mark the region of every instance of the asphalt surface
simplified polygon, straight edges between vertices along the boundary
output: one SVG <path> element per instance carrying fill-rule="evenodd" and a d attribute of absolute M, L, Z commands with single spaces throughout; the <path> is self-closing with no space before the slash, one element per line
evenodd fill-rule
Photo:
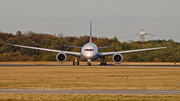
<path fill-rule="evenodd" d="M 56 89 L 0 89 L 0 93 L 44 93 L 59 94 L 163 94 L 167 95 L 171 94 L 172 95 L 176 94 L 180 94 L 180 90 L 99 90 L 95 89 L 97 90 L 93 89 L 76 89 L 70 90 L 58 89 L 60 90 Z"/>
<path fill-rule="evenodd" d="M 111 66 L 124 67 L 180 67 L 180 65 L 120 65 L 109 64 L 105 65 L 102 66 Z M 74 66 L 72 65 L 56 65 L 42 64 L 0 64 L 0 67 L 10 67 L 25 66 Z M 100 66 L 102 65 L 90 65 L 93 66 Z M 88 66 L 86 65 L 78 65 L 81 66 Z M 77 66 L 76 64 L 75 66 Z"/>

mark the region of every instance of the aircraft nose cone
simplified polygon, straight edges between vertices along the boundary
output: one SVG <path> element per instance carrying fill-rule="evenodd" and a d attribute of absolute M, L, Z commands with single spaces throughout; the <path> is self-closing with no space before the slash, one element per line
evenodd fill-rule
<path fill-rule="evenodd" d="M 84 56 L 85 58 L 89 59 L 95 56 L 94 55 L 93 53 L 85 53 Z"/>

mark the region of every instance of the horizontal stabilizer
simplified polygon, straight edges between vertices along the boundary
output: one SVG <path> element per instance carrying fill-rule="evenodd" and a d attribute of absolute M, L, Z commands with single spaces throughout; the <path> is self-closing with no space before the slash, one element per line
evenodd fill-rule
<path fill-rule="evenodd" d="M 106 47 L 100 47 L 97 49 L 103 49 L 107 48 L 118 47 L 116 46 L 108 46 Z"/>
<path fill-rule="evenodd" d="M 64 45 L 64 46 L 69 47 L 77 48 L 81 49 L 83 47 L 72 46 L 68 45 Z"/>

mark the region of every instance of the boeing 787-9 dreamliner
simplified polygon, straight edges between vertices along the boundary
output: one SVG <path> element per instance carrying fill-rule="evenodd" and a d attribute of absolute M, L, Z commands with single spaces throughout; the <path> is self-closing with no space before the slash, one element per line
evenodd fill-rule
<path fill-rule="evenodd" d="M 92 42 L 92 21 L 90 21 L 90 39 L 89 43 L 86 44 L 82 47 L 72 46 L 66 45 L 64 46 L 70 47 L 77 48 L 81 49 L 81 52 L 77 52 L 67 51 L 58 50 L 42 48 L 27 46 L 11 44 L 8 43 L 6 44 L 18 47 L 28 48 L 32 49 L 41 50 L 52 52 L 56 52 L 57 53 L 56 58 L 56 60 L 60 63 L 64 63 L 66 61 L 67 57 L 67 55 L 70 55 L 75 56 L 75 60 L 73 61 L 73 65 L 79 65 L 79 61 L 77 61 L 77 57 L 80 57 L 86 61 L 87 61 L 87 65 L 91 65 L 90 61 L 97 60 L 99 58 L 101 58 L 102 62 L 99 64 L 104 65 L 108 64 L 107 63 L 105 60 L 105 56 L 109 56 L 112 55 L 112 61 L 113 59 L 114 63 L 119 64 L 123 61 L 123 55 L 121 54 L 125 53 L 129 53 L 143 51 L 152 50 L 168 48 L 170 46 L 166 47 L 162 47 L 150 48 L 143 49 L 129 50 L 125 51 L 109 52 L 105 52 L 99 53 L 98 50 L 101 49 L 114 47 L 115 46 L 103 47 L 99 47 L 99 48 L 93 43 Z"/>

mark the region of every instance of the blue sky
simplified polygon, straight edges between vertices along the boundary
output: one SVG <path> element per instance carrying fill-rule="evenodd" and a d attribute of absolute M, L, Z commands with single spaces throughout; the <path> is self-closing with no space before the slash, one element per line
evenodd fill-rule
<path fill-rule="evenodd" d="M 89 24 L 91 19 L 93 22 L 93 36 L 113 38 L 115 35 L 120 41 L 124 41 L 131 40 L 138 41 L 140 37 L 135 34 L 139 33 L 143 28 L 145 32 L 155 35 L 153 38 L 150 36 L 145 36 L 145 40 L 154 39 L 172 39 L 180 43 L 180 27 L 180 14 L 179 12 L 180 8 L 179 3 L 180 5 L 180 0 L 0 0 L 0 31 L 14 34 L 19 30 L 23 32 L 28 31 L 40 32 L 45 33 L 51 34 L 58 33 L 62 33 L 67 36 L 78 36 L 89 35 Z"/>

